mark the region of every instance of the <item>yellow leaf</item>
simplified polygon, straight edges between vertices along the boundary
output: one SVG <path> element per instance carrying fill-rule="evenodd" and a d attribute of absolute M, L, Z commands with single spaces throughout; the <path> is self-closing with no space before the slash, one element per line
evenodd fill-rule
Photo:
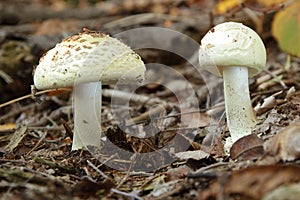
<path fill-rule="evenodd" d="M 276 6 L 278 6 L 291 0 L 221 0 L 215 7 L 215 14 L 223 14 L 237 7 L 242 3 L 244 3 L 249 6 L 249 5 L 254 8 L 257 7 L 261 7 L 270 8 Z"/>
<path fill-rule="evenodd" d="M 221 14 L 225 13 L 231 9 L 235 8 L 236 7 L 240 4 L 244 2 L 244 0 L 224 0 L 220 1 L 216 6 L 215 9 L 215 13 L 217 14 Z"/>
<path fill-rule="evenodd" d="M 0 131 L 2 131 L 11 130 L 16 128 L 16 124 L 14 123 L 9 123 L 1 125 L 0 126 Z"/>
<path fill-rule="evenodd" d="M 272 24 L 272 34 L 276 40 L 277 40 L 279 45 L 282 50 L 287 52 L 298 57 L 300 57 L 300 11 L 299 13 L 300 7 L 300 0 L 296 1 L 292 4 L 276 14 Z"/>
<path fill-rule="evenodd" d="M 282 4 L 290 0 L 256 0 L 257 3 L 264 6 L 268 7 L 272 7 L 273 6 Z"/>

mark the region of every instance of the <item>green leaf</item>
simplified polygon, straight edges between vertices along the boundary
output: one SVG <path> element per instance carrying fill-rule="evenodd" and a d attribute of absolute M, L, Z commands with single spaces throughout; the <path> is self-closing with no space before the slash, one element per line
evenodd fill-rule
<path fill-rule="evenodd" d="M 278 42 L 280 47 L 282 50 L 287 52 L 292 55 L 299 57 L 300 57 L 300 11 L 299 13 L 300 7 L 300 0 L 296 1 L 292 4 L 276 14 L 272 24 L 272 33 L 274 37 Z"/>

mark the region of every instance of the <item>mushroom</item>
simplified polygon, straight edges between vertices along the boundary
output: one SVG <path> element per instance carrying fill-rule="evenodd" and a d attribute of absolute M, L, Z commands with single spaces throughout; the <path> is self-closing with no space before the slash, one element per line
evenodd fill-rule
<path fill-rule="evenodd" d="M 146 69 L 144 64 L 139 55 L 135 53 L 132 49 L 117 39 L 101 33 L 93 32 L 85 29 L 82 33 L 68 37 L 51 49 L 41 58 L 39 63 L 34 72 L 34 85 L 38 90 L 68 87 L 73 86 L 73 101 L 74 123 L 74 132 L 72 150 L 80 149 L 89 146 L 99 146 L 101 137 L 101 84 L 117 84 L 141 83 L 145 78 L 145 73 Z M 93 127 L 99 127 L 99 133 L 92 132 Z"/>
<path fill-rule="evenodd" d="M 256 115 L 253 110 L 249 94 L 248 77 L 254 76 L 262 71 L 266 64 L 266 52 L 264 44 L 258 34 L 254 31 L 241 23 L 231 22 L 225 22 L 214 27 L 205 35 L 201 41 L 199 52 L 199 61 L 201 67 L 214 74 L 223 77 L 225 102 L 225 107 L 227 122 L 227 124 L 231 137 L 226 141 L 225 148 L 230 146 L 241 137 L 251 134 L 252 129 L 257 123 Z"/>

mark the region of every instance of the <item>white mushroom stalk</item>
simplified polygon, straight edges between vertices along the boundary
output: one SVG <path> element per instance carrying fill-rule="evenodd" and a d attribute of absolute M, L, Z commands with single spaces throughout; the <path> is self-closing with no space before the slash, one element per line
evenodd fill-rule
<path fill-rule="evenodd" d="M 40 63 L 36 68 L 34 74 L 34 84 L 37 89 L 49 89 L 54 88 L 69 87 L 73 86 L 74 132 L 72 150 L 80 149 L 84 147 L 93 146 L 99 146 L 100 142 L 101 134 L 101 84 L 116 84 L 140 83 L 144 80 L 146 68 L 142 60 L 136 53 L 123 43 L 116 39 L 101 33 L 92 32 L 85 30 L 84 32 L 67 38 L 50 50 L 40 59 Z M 95 127 L 98 127 L 99 132 L 95 133 Z"/>
<path fill-rule="evenodd" d="M 227 123 L 231 136 L 231 140 L 234 141 L 238 140 L 241 137 L 251 134 L 252 129 L 255 125 L 257 120 L 254 112 L 252 106 L 250 98 L 248 83 L 248 71 L 247 67 L 236 67 L 227 67 L 223 69 L 224 96 L 225 98 L 225 107 L 227 119 Z"/>
<path fill-rule="evenodd" d="M 227 142 L 226 146 L 230 147 L 232 143 L 240 138 L 250 134 L 257 122 L 250 98 L 248 82 L 248 75 L 253 76 L 259 73 L 265 67 L 266 61 L 266 51 L 263 42 L 256 32 L 240 23 L 230 22 L 225 22 L 214 27 L 203 37 L 199 51 L 199 60 L 201 67 L 219 76 L 223 76 L 224 86 L 225 106 L 227 122 L 228 127 L 231 137 Z"/>

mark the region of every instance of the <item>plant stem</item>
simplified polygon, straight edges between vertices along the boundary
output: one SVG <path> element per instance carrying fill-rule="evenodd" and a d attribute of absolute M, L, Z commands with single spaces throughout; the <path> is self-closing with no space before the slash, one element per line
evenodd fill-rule
<path fill-rule="evenodd" d="M 80 149 L 84 147 L 93 146 L 99 147 L 100 143 L 101 133 L 101 105 L 102 101 L 101 97 L 101 82 L 94 82 L 90 83 L 81 83 L 74 86 L 73 94 L 74 130 L 72 150 Z"/>
<path fill-rule="evenodd" d="M 240 138 L 249 134 L 251 134 L 252 129 L 255 125 L 257 120 L 251 104 L 249 91 L 248 80 L 248 67 L 242 67 L 236 66 L 234 67 L 224 67 L 223 72 L 224 91 L 226 115 L 227 119 L 227 124 L 232 138 L 232 142 L 234 142 Z"/>

